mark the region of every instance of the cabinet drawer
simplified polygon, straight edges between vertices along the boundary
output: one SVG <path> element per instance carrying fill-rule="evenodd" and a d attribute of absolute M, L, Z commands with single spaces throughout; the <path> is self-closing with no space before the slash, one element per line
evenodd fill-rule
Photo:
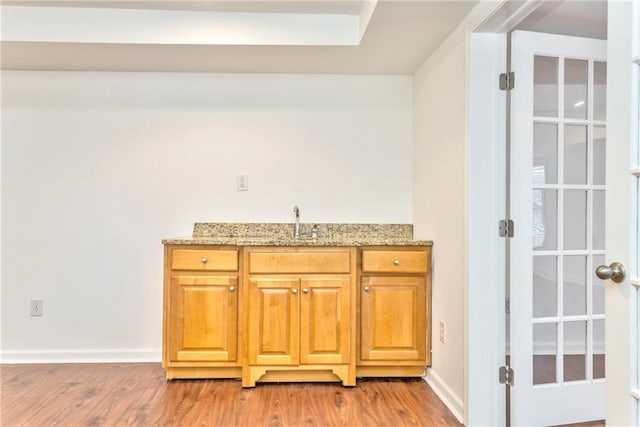
<path fill-rule="evenodd" d="M 428 273 L 428 259 L 426 251 L 394 251 L 372 250 L 362 250 L 362 272 L 369 272 L 400 273 Z"/>
<path fill-rule="evenodd" d="M 350 273 L 350 254 L 347 252 L 257 252 L 249 254 L 249 273 Z"/>
<path fill-rule="evenodd" d="M 215 250 L 197 249 L 176 249 L 172 251 L 172 257 L 171 268 L 174 270 L 191 270 L 214 271 L 234 271 L 238 270 L 238 250 L 223 250 L 219 249 Z"/>

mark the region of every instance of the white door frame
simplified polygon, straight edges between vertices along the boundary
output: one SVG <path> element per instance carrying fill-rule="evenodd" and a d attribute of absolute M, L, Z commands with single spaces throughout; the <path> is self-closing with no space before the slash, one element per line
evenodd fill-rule
<path fill-rule="evenodd" d="M 635 403 L 630 390 L 637 385 L 631 378 L 638 376 L 637 355 L 638 336 L 631 324 L 638 321 L 635 317 L 636 303 L 631 298 L 635 291 L 629 283 L 630 276 L 638 274 L 638 267 L 631 256 L 637 243 L 628 231 L 638 208 L 630 205 L 629 200 L 634 200 L 635 178 L 629 173 L 633 154 L 630 149 L 631 140 L 638 137 L 632 133 L 632 124 L 636 121 L 635 132 L 638 132 L 638 111 L 633 111 L 633 93 L 638 91 L 638 71 L 632 69 L 632 39 L 638 39 L 638 34 L 632 34 L 632 6 L 630 2 L 610 1 L 608 9 L 608 32 L 609 40 L 607 72 L 608 76 L 607 101 L 607 185 L 611 192 L 607 191 L 606 200 L 607 211 L 606 264 L 616 260 L 624 264 L 628 273 L 625 281 L 617 285 L 611 281 L 607 281 L 605 294 L 607 321 L 605 332 L 607 348 L 616 348 L 615 352 L 608 351 L 606 359 L 607 393 L 607 425 L 638 425 L 638 414 L 633 411 Z M 615 219 L 609 216 L 610 209 L 614 211 Z M 627 200 L 619 201 L 626 196 Z"/>
<path fill-rule="evenodd" d="M 466 303 L 467 381 L 465 401 L 465 425 L 504 425 L 506 416 L 505 386 L 498 384 L 498 367 L 505 363 L 505 242 L 498 234 L 498 221 L 504 218 L 506 211 L 506 92 L 498 89 L 498 75 L 506 70 L 506 34 L 474 33 L 471 38 L 469 85 L 469 115 L 467 155 L 467 250 Z"/>
<path fill-rule="evenodd" d="M 468 93 L 467 124 L 466 219 L 465 314 L 465 380 L 464 421 L 467 426 L 498 426 L 506 424 L 506 387 L 498 382 L 499 367 L 505 364 L 506 350 L 506 305 L 505 294 L 506 272 L 506 243 L 498 234 L 498 221 L 506 217 L 506 178 L 507 174 L 506 149 L 506 92 L 498 90 L 499 74 L 506 71 L 507 46 L 506 34 L 541 4 L 535 1 L 519 2 L 508 0 L 497 5 L 488 18 L 476 28 L 470 29 L 467 77 Z"/>

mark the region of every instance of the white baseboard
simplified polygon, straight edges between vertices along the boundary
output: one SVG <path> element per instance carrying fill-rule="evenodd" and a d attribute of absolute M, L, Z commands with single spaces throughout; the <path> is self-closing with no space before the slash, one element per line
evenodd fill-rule
<path fill-rule="evenodd" d="M 558 353 L 556 341 L 538 341 L 533 343 L 533 355 L 553 355 Z M 563 353 L 567 355 L 574 355 L 585 354 L 586 349 L 584 340 L 580 342 L 574 341 L 569 341 L 564 343 L 563 348 Z M 605 354 L 605 346 L 603 341 L 595 341 L 593 344 L 593 354 Z"/>
<path fill-rule="evenodd" d="M 66 349 L 64 350 L 21 350 L 14 351 L 12 350 L 0 352 L 0 364 L 28 364 L 51 363 L 120 363 L 143 362 L 161 362 L 161 349 Z"/>
<path fill-rule="evenodd" d="M 428 368 L 425 380 L 433 390 L 435 393 L 453 414 L 460 423 L 464 423 L 464 403 L 448 385 L 434 372 L 432 368 Z"/>

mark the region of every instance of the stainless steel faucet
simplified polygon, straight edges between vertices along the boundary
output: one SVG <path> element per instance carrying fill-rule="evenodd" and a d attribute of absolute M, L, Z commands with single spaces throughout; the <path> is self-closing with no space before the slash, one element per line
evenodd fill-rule
<path fill-rule="evenodd" d="M 293 210 L 295 214 L 294 233 L 294 238 L 300 238 L 300 215 L 299 208 L 295 205 Z"/>

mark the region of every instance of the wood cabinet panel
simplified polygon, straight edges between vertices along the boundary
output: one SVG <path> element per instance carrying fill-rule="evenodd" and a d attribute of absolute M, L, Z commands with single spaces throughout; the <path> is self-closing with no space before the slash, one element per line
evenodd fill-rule
<path fill-rule="evenodd" d="M 398 360 L 425 363 L 426 341 L 425 325 L 426 319 L 425 278 L 419 276 L 411 277 L 376 277 L 362 277 L 360 297 L 361 305 L 361 313 L 360 356 L 363 361 L 385 361 Z"/>
<path fill-rule="evenodd" d="M 235 361 L 237 356 L 238 282 L 237 274 L 227 276 L 175 276 L 171 278 L 170 291 L 170 328 L 168 332 L 169 362 L 201 361 Z"/>
<path fill-rule="evenodd" d="M 301 280 L 302 294 L 300 304 L 301 321 L 300 326 L 300 362 L 304 364 L 335 364 L 349 363 L 351 353 L 349 348 L 350 338 L 350 282 L 348 278 L 317 278 Z"/>
<path fill-rule="evenodd" d="M 248 282 L 249 289 L 248 314 L 248 355 L 250 364 L 267 365 L 296 365 L 299 361 L 299 298 L 298 291 L 299 279 L 257 278 L 251 278 Z"/>
<path fill-rule="evenodd" d="M 261 273 L 273 274 L 278 273 L 349 273 L 351 268 L 350 253 L 346 251 L 344 252 L 324 252 L 315 251 L 311 252 L 251 252 L 249 255 L 249 272 L 254 274 Z"/>
<path fill-rule="evenodd" d="M 238 269 L 238 250 L 229 250 L 217 249 L 213 250 L 203 249 L 173 249 L 171 256 L 171 268 L 174 270 L 230 271 L 234 271 Z"/>
<path fill-rule="evenodd" d="M 398 250 L 394 251 L 374 250 L 362 250 L 362 272 L 369 272 L 398 273 L 419 273 L 426 274 L 428 271 L 428 254 L 425 250 L 413 251 Z"/>

